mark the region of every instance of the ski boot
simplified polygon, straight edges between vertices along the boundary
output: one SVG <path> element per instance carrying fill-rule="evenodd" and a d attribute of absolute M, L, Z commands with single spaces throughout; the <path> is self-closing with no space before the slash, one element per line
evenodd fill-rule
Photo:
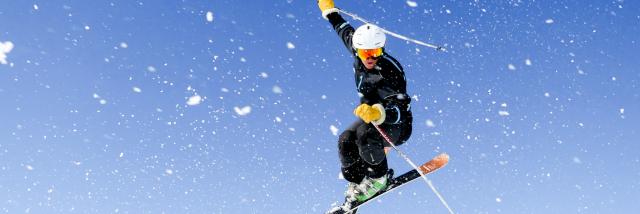
<path fill-rule="evenodd" d="M 359 184 L 351 182 L 349 182 L 347 188 L 347 189 L 344 194 L 345 194 L 345 199 L 344 203 L 338 206 L 334 207 L 327 212 L 327 214 L 342 214 L 346 213 L 351 210 L 352 207 L 356 205 L 357 201 L 356 197 L 357 193 L 358 195 L 357 188 Z"/>
<path fill-rule="evenodd" d="M 374 196 L 378 193 L 386 189 L 391 181 L 392 171 L 390 170 L 384 175 L 378 178 L 365 177 L 363 181 L 355 187 L 356 193 L 355 197 L 358 202 L 363 202 Z"/>

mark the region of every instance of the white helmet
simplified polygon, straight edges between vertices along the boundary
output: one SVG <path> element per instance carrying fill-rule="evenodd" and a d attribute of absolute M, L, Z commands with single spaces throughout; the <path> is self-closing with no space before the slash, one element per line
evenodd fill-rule
<path fill-rule="evenodd" d="M 375 25 L 367 23 L 357 28 L 354 33 L 352 39 L 352 44 L 355 49 L 373 49 L 380 48 L 384 47 L 386 39 L 386 35 L 381 28 Z"/>

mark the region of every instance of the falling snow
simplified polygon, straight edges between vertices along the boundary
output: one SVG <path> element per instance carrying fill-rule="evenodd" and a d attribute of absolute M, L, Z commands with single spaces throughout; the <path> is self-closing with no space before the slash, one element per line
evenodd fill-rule
<path fill-rule="evenodd" d="M 234 107 L 234 111 L 235 111 L 237 115 L 241 116 L 245 116 L 249 114 L 250 113 L 251 113 L 252 108 L 249 106 L 239 107 L 235 106 L 237 107 Z"/>
<path fill-rule="evenodd" d="M 426 126 L 431 128 L 436 127 L 435 123 L 431 120 L 426 120 Z"/>
<path fill-rule="evenodd" d="M 282 88 L 281 88 L 278 86 L 273 86 L 272 91 L 273 93 L 278 94 L 282 94 L 283 92 Z"/>
<path fill-rule="evenodd" d="M 147 66 L 147 71 L 150 72 L 156 72 L 157 71 L 155 67 L 153 66 Z"/>
<path fill-rule="evenodd" d="M 214 20 L 213 12 L 209 11 L 206 13 L 206 20 L 209 22 L 213 22 Z"/>
<path fill-rule="evenodd" d="M 190 97 L 189 97 L 186 103 L 188 105 L 192 106 L 199 105 L 202 101 L 202 97 L 199 95 L 194 95 Z"/>
<path fill-rule="evenodd" d="M 7 58 L 7 54 L 9 54 L 12 50 L 14 48 L 14 44 L 10 41 L 2 42 L 0 40 L 0 64 L 6 64 L 8 63 Z"/>
<path fill-rule="evenodd" d="M 332 135 L 337 136 L 338 134 L 339 129 L 335 126 L 333 125 L 330 126 L 330 130 L 332 134 Z"/>

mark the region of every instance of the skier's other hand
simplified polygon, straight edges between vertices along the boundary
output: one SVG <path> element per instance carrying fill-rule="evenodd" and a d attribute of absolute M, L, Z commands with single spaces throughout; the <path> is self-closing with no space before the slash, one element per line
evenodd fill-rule
<path fill-rule="evenodd" d="M 321 9 L 322 15 L 326 20 L 327 18 L 328 20 L 327 15 L 334 12 L 338 12 L 338 9 L 336 8 L 333 0 L 319 0 L 317 1 L 320 11 Z"/>
<path fill-rule="evenodd" d="M 354 110 L 354 114 L 360 118 L 366 123 L 370 123 L 372 121 L 376 121 L 380 119 L 381 117 L 381 110 L 378 108 L 369 105 L 365 103 L 360 105 Z"/>

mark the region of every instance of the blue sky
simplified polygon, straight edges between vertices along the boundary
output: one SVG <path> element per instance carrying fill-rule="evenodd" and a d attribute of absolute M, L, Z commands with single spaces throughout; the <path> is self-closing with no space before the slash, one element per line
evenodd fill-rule
<path fill-rule="evenodd" d="M 356 118 L 351 114 L 358 101 L 352 74 L 351 58 L 313 1 L 288 0 L 278 1 L 4 1 L 0 3 L 0 140 L 0 213 L 322 213 L 342 197 L 346 181 L 338 179 L 337 135 Z M 413 97 L 414 131 L 411 140 L 400 148 L 416 162 L 423 162 L 444 151 L 452 157 L 448 166 L 429 176 L 455 213 L 632 213 L 640 209 L 640 194 L 639 96 L 640 4 L 635 1 L 403 1 L 379 0 L 371 1 L 336 1 L 337 6 L 374 22 L 386 29 L 426 42 L 445 45 L 449 51 L 443 53 L 389 37 L 386 50 L 403 64 L 408 80 L 408 93 Z M 424 182 L 417 181 L 362 208 L 361 213 L 448 213 Z M 409 166 L 394 152 L 388 158 L 396 172 L 409 171 Z M 355 26 L 362 24 L 345 16 Z"/>

